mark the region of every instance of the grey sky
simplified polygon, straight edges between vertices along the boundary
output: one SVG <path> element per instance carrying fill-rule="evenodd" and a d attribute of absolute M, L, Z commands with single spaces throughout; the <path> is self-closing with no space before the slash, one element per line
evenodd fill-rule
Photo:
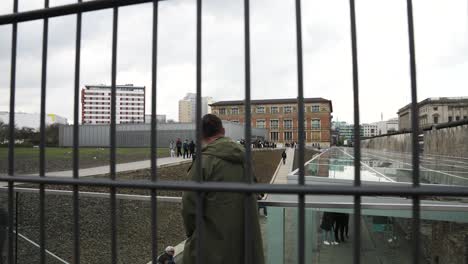
<path fill-rule="evenodd" d="M 410 90 L 406 12 L 406 0 L 357 0 L 357 18 L 361 108 L 362 122 L 378 121 L 382 111 L 385 119 L 396 116 L 396 110 L 410 102 Z M 323 97 L 334 101 L 334 119 L 352 122 L 352 78 L 348 0 L 303 0 L 304 89 L 306 97 Z M 467 0 L 415 0 L 414 4 L 419 98 L 446 96 L 468 96 L 468 15 Z M 253 0 L 251 9 L 252 98 L 280 98 L 297 96 L 297 84 L 294 0 Z M 203 95 L 213 96 L 215 100 L 244 99 L 243 0 L 205 0 L 203 12 Z M 195 92 L 195 0 L 171 0 L 160 3 L 158 75 L 158 112 L 177 120 L 178 101 L 186 92 Z M 119 19 L 118 83 L 151 86 L 151 4 L 120 8 Z M 50 20 L 47 112 L 67 116 L 72 122 L 75 27 L 75 15 Z M 84 14 L 82 53 L 81 84 L 110 83 L 112 10 Z M 39 112 L 42 20 L 19 25 L 17 89 L 16 111 Z M 9 110 L 9 87 L 11 26 L 0 26 L 0 110 Z M 20 10 L 39 9 L 44 2 L 37 0 L 20 0 Z M 11 13 L 12 1 L 0 1 L 0 14 Z M 60 5 L 75 1 L 51 0 L 51 5 Z M 151 109 L 149 89 L 147 95 L 147 112 Z"/>

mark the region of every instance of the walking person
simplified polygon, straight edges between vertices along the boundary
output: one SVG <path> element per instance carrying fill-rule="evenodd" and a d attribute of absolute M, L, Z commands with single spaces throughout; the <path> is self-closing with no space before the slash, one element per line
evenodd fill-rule
<path fill-rule="evenodd" d="M 285 149 L 282 153 L 283 166 L 285 164 L 287 156 L 286 151 Z"/>
<path fill-rule="evenodd" d="M 334 228 L 335 237 L 335 241 L 340 242 L 345 242 L 344 233 L 345 228 L 346 214 L 342 213 L 335 213 L 333 214 L 334 220 L 334 224 L 335 230 Z"/>
<path fill-rule="evenodd" d="M 175 250 L 175 248 L 171 246 L 167 246 L 169 247 L 166 247 L 165 252 L 157 258 L 157 263 L 160 264 L 176 264 L 174 260 Z"/>
<path fill-rule="evenodd" d="M 182 147 L 182 143 L 180 138 L 178 138 L 176 143 L 177 153 L 177 157 L 182 156 L 182 152 L 181 151 Z"/>
<path fill-rule="evenodd" d="M 200 263 L 207 264 L 235 264 L 244 263 L 245 254 L 244 222 L 249 223 L 250 231 L 248 238 L 252 241 L 250 251 L 251 263 L 264 264 L 263 248 L 257 207 L 258 207 L 256 196 L 229 192 L 210 192 L 202 194 L 203 203 L 202 220 L 200 227 L 196 223 L 198 193 L 194 192 L 185 192 L 182 201 L 182 215 L 187 238 L 184 248 L 183 264 L 195 264 L 198 255 L 197 248 L 197 227 L 203 231 L 203 256 Z M 202 118 L 202 131 L 203 147 L 200 158 L 202 166 L 202 175 L 198 175 L 198 163 L 194 162 L 188 172 L 188 176 L 194 181 L 235 182 L 241 182 L 245 181 L 244 170 L 244 162 L 245 148 L 225 136 L 225 130 L 220 119 L 216 115 L 208 114 Z M 245 220 L 245 211 L 246 207 L 250 217 Z"/>
<path fill-rule="evenodd" d="M 171 140 L 169 145 L 170 157 L 174 157 L 175 155 L 175 149 L 174 151 L 175 145 L 173 140 Z"/>
<path fill-rule="evenodd" d="M 338 244 L 334 241 L 332 231 L 333 233 L 333 213 L 329 212 L 324 212 L 322 218 L 321 224 L 320 227 L 322 231 L 322 242 L 326 245 L 335 245 Z"/>
<path fill-rule="evenodd" d="M 264 217 L 267 217 L 268 216 L 267 207 L 264 205 L 260 205 L 259 204 L 258 209 L 260 215 L 260 210 L 263 209 L 263 213 Z M 263 193 L 257 195 L 257 200 L 262 200 L 264 199 L 266 195 Z"/>
<path fill-rule="evenodd" d="M 184 158 L 189 158 L 189 144 L 187 139 L 186 138 L 183 144 L 183 158 L 186 159 Z"/>
<path fill-rule="evenodd" d="M 191 142 L 189 144 L 189 157 L 192 157 L 193 158 L 195 151 L 195 144 L 193 140 L 191 140 Z"/>

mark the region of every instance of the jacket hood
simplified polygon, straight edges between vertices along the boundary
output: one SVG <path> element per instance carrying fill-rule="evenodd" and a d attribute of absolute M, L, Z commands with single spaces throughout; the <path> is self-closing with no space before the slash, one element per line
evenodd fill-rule
<path fill-rule="evenodd" d="M 235 163 L 244 163 L 244 157 L 245 151 L 243 146 L 233 141 L 229 138 L 225 137 L 222 137 L 207 145 L 201 150 L 204 155 L 209 155 L 217 157 L 221 159 Z"/>

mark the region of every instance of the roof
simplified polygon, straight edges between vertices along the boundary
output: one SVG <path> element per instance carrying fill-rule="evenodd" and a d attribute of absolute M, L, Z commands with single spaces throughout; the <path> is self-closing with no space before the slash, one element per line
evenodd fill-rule
<path fill-rule="evenodd" d="M 299 101 L 298 100 L 297 98 L 287 98 L 283 99 L 269 99 L 251 100 L 251 104 L 253 105 L 264 104 L 295 104 Z M 230 101 L 219 101 L 212 104 L 209 105 L 211 106 L 223 106 L 242 105 L 244 104 L 244 100 L 232 100 Z M 329 103 L 331 112 L 333 112 L 331 99 L 329 100 L 322 98 L 304 98 L 304 103 Z"/>
<path fill-rule="evenodd" d="M 444 103 L 467 103 L 468 105 L 468 97 L 431 97 L 423 100 L 418 103 L 418 107 L 420 107 L 428 104 L 435 103 L 441 104 Z M 411 103 L 399 109 L 397 113 L 398 114 L 410 108 L 411 107 Z"/>

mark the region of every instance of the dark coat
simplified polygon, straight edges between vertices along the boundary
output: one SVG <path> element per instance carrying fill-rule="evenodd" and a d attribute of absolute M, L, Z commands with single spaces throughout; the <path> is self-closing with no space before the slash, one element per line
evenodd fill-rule
<path fill-rule="evenodd" d="M 176 264 L 174 260 L 173 256 L 170 255 L 166 253 L 163 253 L 163 254 L 159 256 L 157 260 L 158 262 L 158 264 Z"/>
<path fill-rule="evenodd" d="M 282 158 L 284 159 L 288 158 L 287 157 L 285 150 L 282 154 Z"/>
<path fill-rule="evenodd" d="M 324 212 L 323 216 L 322 217 L 322 221 L 320 227 L 322 229 L 326 231 L 330 231 L 331 230 L 334 223 L 334 220 L 333 213 L 328 212 Z"/>
<path fill-rule="evenodd" d="M 214 192 L 205 194 L 204 198 L 203 225 L 204 238 L 203 245 L 203 264 L 239 264 L 244 262 L 244 194 L 238 193 Z M 202 162 L 203 168 L 202 181 L 230 182 L 244 182 L 244 148 L 230 139 L 222 137 L 202 148 Z M 193 192 L 185 192 L 183 196 L 183 207 L 182 214 L 187 237 L 184 250 L 183 259 L 183 264 L 191 264 L 196 262 L 197 253 L 196 248 L 197 235 L 196 226 L 196 206 L 197 194 Z M 251 195 L 249 200 L 251 232 L 253 258 L 252 263 L 259 264 L 265 264 L 264 259 L 256 197 Z M 193 181 L 198 180 L 195 161 L 189 171 L 189 175 Z"/>

